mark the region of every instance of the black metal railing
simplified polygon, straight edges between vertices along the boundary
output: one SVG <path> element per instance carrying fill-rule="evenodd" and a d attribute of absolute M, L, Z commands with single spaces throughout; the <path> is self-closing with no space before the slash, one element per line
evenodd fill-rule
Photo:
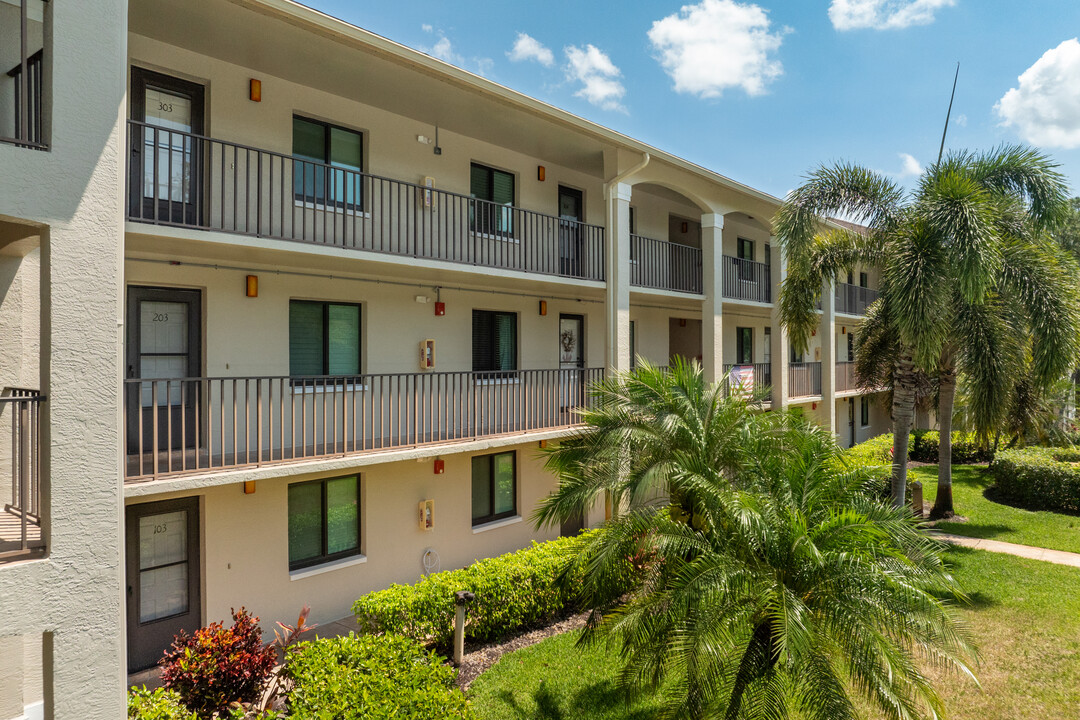
<path fill-rule="evenodd" d="M 751 364 L 725 364 L 723 368 L 725 379 L 725 393 L 730 394 L 734 389 L 735 393 L 747 396 L 760 393 L 762 389 L 772 385 L 771 370 L 771 363 L 755 363 Z"/>
<path fill-rule="evenodd" d="M 789 381 L 788 396 L 792 398 L 814 396 L 821 396 L 822 389 L 821 362 L 816 362 L 802 363 L 789 363 Z"/>
<path fill-rule="evenodd" d="M 45 0 L 21 0 L 13 13 L 18 13 L 18 17 L 12 19 L 12 33 L 5 33 L 5 40 L 17 40 L 18 46 L 13 55 L 4 54 L 6 58 L 19 60 L 14 66 L 6 69 L 0 77 L 0 96 L 8 99 L 6 116 L 0 119 L 0 142 L 10 143 L 22 147 L 42 150 L 47 149 L 44 134 L 44 54 L 43 39 L 47 34 L 39 19 L 47 17 L 45 10 Z"/>
<path fill-rule="evenodd" d="M 410 183 L 129 120 L 128 217 L 132 221 L 209 230 L 589 280 L 604 280 L 604 231 L 602 227 Z"/>
<path fill-rule="evenodd" d="M 723 294 L 725 298 L 756 302 L 771 303 L 771 281 L 770 266 L 766 264 L 725 255 L 722 259 L 723 286 Z"/>
<path fill-rule="evenodd" d="M 835 392 L 841 392 L 859 389 L 856 379 L 855 366 L 854 362 L 845 361 L 836 363 L 836 383 Z"/>
<path fill-rule="evenodd" d="M 125 381 L 127 480 L 135 480 L 220 469 L 253 466 L 469 440 L 490 436 L 569 427 L 578 423 L 577 410 L 591 404 L 588 387 L 603 377 L 603 368 L 579 369 L 371 374 L 354 376 L 134 379 Z"/>
<path fill-rule="evenodd" d="M 22 388 L 5 388 L 0 397 L 0 432 L 11 437 L 10 446 L 0 449 L 0 473 L 10 476 L 9 492 L 5 492 L 0 520 L 0 561 L 7 561 L 41 554 L 44 550 L 41 522 L 40 437 L 41 404 L 46 399 L 37 390 Z"/>
<path fill-rule="evenodd" d="M 836 283 L 835 290 L 835 312 L 856 315 L 864 315 L 867 307 L 879 297 L 878 291 L 869 288 L 846 283 Z"/>
<path fill-rule="evenodd" d="M 702 250 L 686 245 L 631 234 L 630 239 L 630 282 L 631 286 L 700 294 L 702 290 Z"/>

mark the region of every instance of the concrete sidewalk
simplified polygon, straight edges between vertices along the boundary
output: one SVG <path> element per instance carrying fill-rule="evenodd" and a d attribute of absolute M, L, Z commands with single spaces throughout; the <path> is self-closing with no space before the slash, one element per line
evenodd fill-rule
<path fill-rule="evenodd" d="M 948 543 L 968 548 L 1006 554 L 1080 568 L 1080 553 L 1076 553 L 1042 548 L 994 540 L 968 537 L 949 533 L 935 532 L 934 536 Z"/>

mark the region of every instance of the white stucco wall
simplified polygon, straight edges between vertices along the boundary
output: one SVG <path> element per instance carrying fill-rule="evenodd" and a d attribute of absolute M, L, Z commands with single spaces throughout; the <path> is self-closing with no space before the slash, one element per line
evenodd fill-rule
<path fill-rule="evenodd" d="M 13 633 L 51 640 L 45 665 L 55 719 L 114 719 L 125 715 L 121 499 L 118 450 L 120 320 L 123 182 L 120 121 L 124 114 L 124 76 L 126 1 L 102 0 L 92 3 L 48 2 L 53 41 L 46 74 L 51 112 L 47 137 L 51 150 L 42 152 L 0 144 L 0 215 L 42 225 L 40 260 L 46 280 L 41 287 L 41 389 L 46 393 L 43 466 L 46 479 L 46 531 L 49 547 L 47 559 L 0 566 L 0 636 Z"/>

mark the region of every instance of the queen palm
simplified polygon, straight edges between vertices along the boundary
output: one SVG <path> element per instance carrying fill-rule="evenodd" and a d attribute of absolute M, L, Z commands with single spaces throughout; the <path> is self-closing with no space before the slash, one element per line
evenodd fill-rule
<path fill-rule="evenodd" d="M 780 298 L 781 315 L 795 345 L 803 347 L 818 323 L 814 308 L 823 284 L 859 262 L 880 269 L 881 293 L 860 330 L 860 345 L 890 349 L 894 450 L 893 503 L 902 506 L 906 484 L 907 447 L 920 371 L 936 378 L 939 401 L 940 446 L 938 496 L 933 513 L 937 516 L 951 515 L 951 417 L 958 373 L 963 373 L 972 392 L 972 409 L 979 428 L 986 434 L 1002 421 L 1015 378 L 1021 374 L 1029 357 L 1034 380 L 1043 385 L 1054 382 L 1071 366 L 1077 350 L 1078 310 L 1073 260 L 1045 232 L 1065 210 L 1065 183 L 1048 157 L 1022 147 L 1004 147 L 984 154 L 954 153 L 927 170 L 910 196 L 879 174 L 849 164 L 820 169 L 788 197 L 777 216 L 776 230 L 789 270 Z M 826 226 L 822 218 L 840 214 L 865 223 L 864 231 Z"/>
<path fill-rule="evenodd" d="M 947 601 L 962 594 L 942 565 L 942 546 L 920 532 L 909 515 L 878 500 L 872 490 L 881 470 L 848 468 L 830 435 L 789 412 L 756 413 L 746 401 L 725 397 L 721 385 L 706 385 L 699 365 L 677 362 L 669 373 L 644 364 L 635 373 L 615 376 L 594 388 L 595 406 L 583 413 L 584 429 L 548 452 L 548 465 L 561 476 L 560 488 L 539 506 L 537 524 L 556 524 L 607 497 L 622 509 L 585 546 L 578 559 L 584 600 L 595 608 L 581 642 L 611 641 L 620 646 L 625 662 L 620 681 L 629 689 L 660 693 L 667 718 L 794 718 L 840 720 L 862 716 L 855 708 L 860 694 L 888 718 L 915 718 L 942 713 L 941 701 L 923 672 L 928 665 L 954 667 L 966 672 L 971 648 Z M 627 570 L 627 557 L 635 560 L 631 592 L 616 604 L 603 604 Z"/>

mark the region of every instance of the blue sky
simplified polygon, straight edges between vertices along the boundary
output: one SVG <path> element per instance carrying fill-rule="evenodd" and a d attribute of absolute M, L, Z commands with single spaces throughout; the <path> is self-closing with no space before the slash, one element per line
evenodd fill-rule
<path fill-rule="evenodd" d="M 313 7 L 651 144 L 774 195 L 783 196 L 812 168 L 839 160 L 858 162 L 911 185 L 919 167 L 935 161 L 957 60 L 961 73 L 946 148 L 987 149 L 1004 142 L 1036 144 L 1059 162 L 1075 194 L 1080 189 L 1080 0 L 847 0 L 699 0 L 695 2 L 496 2 L 305 0 Z"/>

